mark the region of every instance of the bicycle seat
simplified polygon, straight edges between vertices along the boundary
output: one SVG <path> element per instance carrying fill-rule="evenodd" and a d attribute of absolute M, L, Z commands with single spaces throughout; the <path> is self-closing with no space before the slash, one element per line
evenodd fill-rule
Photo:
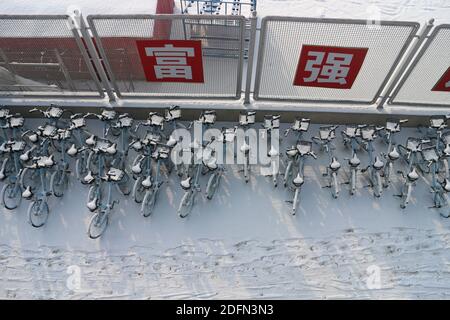
<path fill-rule="evenodd" d="M 419 177 L 419 176 L 415 168 L 414 168 L 407 174 L 407 178 L 412 182 L 416 181 Z"/>
<path fill-rule="evenodd" d="M 117 168 L 110 168 L 107 173 L 106 177 L 103 177 L 108 181 L 112 181 L 117 182 L 121 181 L 124 176 L 125 172 Z"/>
<path fill-rule="evenodd" d="M 333 157 L 329 165 L 330 169 L 333 171 L 338 171 L 336 170 L 340 169 L 341 165 L 335 157 Z"/>
<path fill-rule="evenodd" d="M 441 137 L 445 144 L 450 144 L 450 131 L 446 131 L 448 132 L 443 133 Z"/>
<path fill-rule="evenodd" d="M 354 154 L 350 160 L 349 158 L 349 163 L 352 167 L 356 167 L 360 165 L 361 162 L 359 158 L 358 158 L 356 154 Z"/>
<path fill-rule="evenodd" d="M 48 116 L 52 118 L 60 118 L 62 115 L 64 111 L 61 108 L 57 107 L 51 107 L 48 111 Z"/>
<path fill-rule="evenodd" d="M 447 192 L 450 192 L 450 180 L 446 178 L 442 183 L 442 185 L 443 189 Z"/>
<path fill-rule="evenodd" d="M 383 162 L 380 158 L 381 157 L 376 156 L 375 159 L 374 163 L 373 164 L 373 168 L 377 170 L 379 170 L 383 168 L 384 167 L 384 163 Z"/>
<path fill-rule="evenodd" d="M 292 146 L 294 147 L 292 147 L 286 150 L 286 155 L 290 157 L 295 157 L 299 152 L 297 148 L 297 147 Z"/>
<path fill-rule="evenodd" d="M 1 108 L 3 109 L 0 109 L 0 119 L 3 119 L 7 118 L 10 112 L 10 110 L 5 108 Z"/>
<path fill-rule="evenodd" d="M 310 119 L 302 118 L 297 118 L 294 122 L 294 123 L 292 127 L 291 126 L 292 130 L 300 132 L 304 132 L 308 131 L 310 124 Z"/>
<path fill-rule="evenodd" d="M 214 124 L 216 120 L 216 111 L 214 110 L 207 110 L 203 112 L 202 113 L 200 116 L 199 121 L 204 124 Z"/>
<path fill-rule="evenodd" d="M 149 115 L 148 120 L 149 124 L 153 126 L 157 126 L 162 128 L 164 123 L 165 118 L 161 115 L 155 112 L 150 112 Z"/>
<path fill-rule="evenodd" d="M 14 116 L 9 119 L 9 124 L 11 128 L 15 128 L 22 127 L 25 121 L 23 117 L 19 116 Z"/>
<path fill-rule="evenodd" d="M 303 156 L 311 152 L 312 148 L 312 143 L 308 141 L 300 141 L 297 145 L 297 149 L 299 152 L 301 156 Z"/>
<path fill-rule="evenodd" d="M 180 184 L 183 189 L 186 190 L 190 189 L 192 184 L 192 177 L 187 177 L 187 178 L 181 181 Z"/>
<path fill-rule="evenodd" d="M 249 151 L 250 149 L 250 145 L 245 142 L 247 141 L 244 141 L 240 148 L 240 151 L 245 153 Z"/>
<path fill-rule="evenodd" d="M 297 187 L 297 188 L 304 184 L 304 178 L 300 176 L 299 172 L 297 175 L 292 181 L 295 187 Z"/>
<path fill-rule="evenodd" d="M 393 147 L 393 148 L 388 154 L 389 159 L 393 161 L 398 159 L 400 156 L 400 155 L 398 151 L 396 146 Z"/>
<path fill-rule="evenodd" d="M 170 106 L 168 110 L 167 108 L 165 111 L 165 121 L 171 121 L 176 120 L 181 118 L 181 110 L 179 106 Z"/>
<path fill-rule="evenodd" d="M 113 110 L 109 110 L 103 109 L 102 112 L 99 117 L 100 117 L 100 119 L 104 121 L 107 120 L 113 120 L 116 116 L 117 113 Z"/>
<path fill-rule="evenodd" d="M 217 159 L 215 157 L 211 156 L 206 162 L 204 160 L 203 163 L 208 169 L 212 171 L 217 169 L 218 167 L 217 163 Z"/>
<path fill-rule="evenodd" d="M 254 124 L 256 119 L 256 112 L 254 111 L 250 111 L 246 112 L 241 112 L 239 116 L 239 125 L 244 126 L 252 124 Z"/>

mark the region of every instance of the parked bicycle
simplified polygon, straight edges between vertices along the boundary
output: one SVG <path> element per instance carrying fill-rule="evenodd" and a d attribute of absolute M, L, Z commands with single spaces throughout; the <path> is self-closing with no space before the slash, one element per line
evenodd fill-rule
<path fill-rule="evenodd" d="M 194 140 L 187 149 L 182 150 L 190 155 L 190 162 L 186 166 L 187 177 L 179 183 L 185 192 L 180 203 L 178 210 L 179 217 L 185 218 L 191 211 L 194 204 L 197 193 L 201 191 L 200 184 L 200 178 L 203 167 L 203 153 L 204 143 L 202 137 L 202 141 Z M 202 133 L 207 128 L 213 125 L 216 119 L 216 114 L 214 110 L 202 111 L 198 121 L 202 126 Z"/>
<path fill-rule="evenodd" d="M 24 167 L 37 172 L 38 181 L 34 181 L 33 184 L 26 186 L 26 187 L 22 194 L 23 197 L 32 201 L 29 206 L 28 211 L 28 215 L 29 221 L 34 228 L 42 227 L 47 222 L 49 214 L 49 209 L 48 200 L 52 193 L 49 185 L 50 177 L 50 173 L 55 163 L 53 155 L 49 156 L 44 156 L 34 157 L 32 160 L 32 165 L 27 165 Z"/>
<path fill-rule="evenodd" d="M 323 176 L 327 178 L 329 184 L 323 187 L 330 188 L 333 198 L 338 198 L 340 190 L 338 179 L 338 173 L 341 166 L 336 156 L 334 156 L 334 151 L 335 147 L 332 142 L 336 136 L 336 130 L 339 126 L 334 125 L 330 126 L 323 126 L 319 128 L 319 137 L 312 137 L 313 141 L 320 146 L 321 150 L 326 152 L 329 157 L 329 163 Z"/>
<path fill-rule="evenodd" d="M 349 181 L 345 183 L 350 185 L 350 195 L 355 195 L 357 188 L 357 177 L 360 170 L 360 166 L 361 162 L 356 153 L 360 150 L 361 138 L 361 129 L 367 126 L 365 125 L 347 125 L 345 129 L 341 133 L 343 140 L 344 146 L 350 146 L 351 150 L 351 157 L 344 160 L 348 160 L 349 171 L 350 169 Z"/>
<path fill-rule="evenodd" d="M 267 135 L 267 140 L 270 147 L 268 153 L 269 158 L 270 156 L 270 174 L 272 177 L 273 186 L 277 187 L 278 183 L 279 165 L 279 160 L 278 158 L 279 154 L 278 145 L 279 143 L 278 130 L 280 126 L 280 115 L 264 115 L 264 121 L 263 126 L 266 131 Z M 278 139 L 277 143 L 275 145 L 273 139 Z"/>
<path fill-rule="evenodd" d="M 249 174 L 251 169 L 250 162 L 250 158 L 251 146 L 250 146 L 248 134 L 246 134 L 246 130 L 251 127 L 255 123 L 256 117 L 256 112 L 252 111 L 242 111 L 239 116 L 239 122 L 238 127 L 244 131 L 244 139 L 241 145 L 238 146 L 238 150 L 244 155 L 244 160 L 243 167 L 242 171 L 244 176 L 244 180 L 247 184 L 249 182 L 250 176 Z M 239 144 L 242 141 L 238 141 Z"/>
<path fill-rule="evenodd" d="M 115 168 L 110 168 L 106 173 L 99 178 L 106 184 L 106 196 L 100 198 L 95 214 L 91 218 L 88 229 L 88 234 L 91 239 L 95 239 L 103 235 L 108 225 L 109 217 L 111 213 L 114 208 L 115 204 L 119 203 L 119 200 L 113 200 L 113 186 L 118 184 L 124 176 L 124 172 L 122 170 Z"/>
<path fill-rule="evenodd" d="M 310 119 L 302 118 L 297 118 L 292 126 L 285 131 L 285 138 L 292 130 L 295 134 L 295 146 L 300 142 L 302 138 L 304 133 L 308 131 L 310 124 Z M 293 171 L 297 154 L 295 151 L 295 147 L 291 147 L 286 154 L 287 156 L 287 163 L 283 177 L 283 183 L 285 187 L 291 184 L 293 177 Z"/>
<path fill-rule="evenodd" d="M 370 125 L 365 127 L 361 129 L 361 136 L 363 143 L 364 141 L 363 148 L 368 152 L 369 158 L 369 163 L 367 167 L 360 171 L 364 172 L 368 171 L 368 175 L 370 184 L 370 188 L 371 186 L 375 197 L 380 197 L 383 191 L 382 170 L 384 167 L 384 163 L 379 156 L 374 156 L 375 149 L 373 144 L 375 139 L 377 138 L 380 131 L 384 129 L 384 127 L 378 127 Z"/>
<path fill-rule="evenodd" d="M 293 201 L 287 201 L 292 203 L 292 209 L 291 211 L 292 215 L 295 215 L 300 201 L 300 195 L 301 189 L 304 183 L 304 171 L 305 157 L 310 156 L 317 160 L 317 157 L 312 150 L 312 142 L 306 141 L 298 141 L 296 146 L 291 148 L 287 150 L 289 157 L 295 159 L 296 168 L 294 168 L 293 173 L 297 172 L 296 173 L 295 178 L 292 179 L 291 184 L 288 185 L 290 189 L 294 191 Z"/>
<path fill-rule="evenodd" d="M 5 208 L 12 210 L 16 208 L 20 205 L 22 198 L 22 190 L 20 182 L 20 177 L 23 167 L 21 159 L 25 159 L 23 152 L 26 146 L 26 142 L 19 140 L 21 141 L 8 141 L 3 143 L 0 147 L 0 153 L 8 155 L 3 161 L 0 173 L 0 181 L 6 181 L 1 193 L 2 202 Z"/>

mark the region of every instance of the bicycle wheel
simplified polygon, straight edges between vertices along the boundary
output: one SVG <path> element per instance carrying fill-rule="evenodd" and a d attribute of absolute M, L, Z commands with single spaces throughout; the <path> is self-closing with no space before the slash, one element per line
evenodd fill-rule
<path fill-rule="evenodd" d="M 99 155 L 93 152 L 91 152 L 88 157 L 87 162 L 86 168 L 91 171 L 93 175 L 97 175 L 98 173 L 98 169 Z"/>
<path fill-rule="evenodd" d="M 380 197 L 382 193 L 382 182 L 380 173 L 378 171 L 374 171 L 373 184 L 374 193 L 375 197 Z"/>
<path fill-rule="evenodd" d="M 130 178 L 128 174 L 125 171 L 124 176 L 121 181 L 117 183 L 117 186 L 120 192 L 121 193 L 125 196 L 129 195 L 131 193 L 132 189 L 130 186 Z"/>
<path fill-rule="evenodd" d="M 15 183 L 10 183 L 6 185 L 5 185 L 2 190 L 2 198 L 3 204 L 7 210 L 12 210 L 16 208 L 20 205 L 22 197 L 21 193 L 21 189 L 19 185 Z"/>
<path fill-rule="evenodd" d="M 179 206 L 178 213 L 181 218 L 183 218 L 190 214 L 191 211 L 193 206 L 194 200 L 194 191 L 190 190 L 190 191 L 185 192 Z"/>
<path fill-rule="evenodd" d="M 384 178 L 383 185 L 384 188 L 388 188 L 390 184 L 390 177 L 393 166 L 393 163 L 391 162 L 389 162 L 387 166 L 385 166 L 383 174 Z"/>
<path fill-rule="evenodd" d="M 208 182 L 206 188 L 206 195 L 208 200 L 211 200 L 215 194 L 216 191 L 219 184 L 219 173 L 215 172 L 217 173 L 213 173 L 208 180 Z"/>
<path fill-rule="evenodd" d="M 27 189 L 26 188 L 26 187 L 31 186 L 33 191 L 35 185 L 36 185 L 35 181 L 37 176 L 37 172 L 38 171 L 27 168 L 24 168 L 21 174 L 20 179 L 20 184 L 23 190 Z"/>
<path fill-rule="evenodd" d="M 298 204 L 299 201 L 301 188 L 296 188 L 295 191 L 293 200 L 292 209 L 292 215 L 295 215 L 297 210 Z"/>
<path fill-rule="evenodd" d="M 48 205 L 46 201 L 42 199 L 38 199 L 30 203 L 28 210 L 28 217 L 30 222 L 32 226 L 38 228 L 38 227 L 42 227 L 47 221 L 49 214 L 49 210 Z"/>
<path fill-rule="evenodd" d="M 337 178 L 337 174 L 338 173 L 334 172 L 332 174 L 332 184 L 331 182 L 332 194 L 333 198 L 338 198 L 339 194 L 339 186 Z"/>
<path fill-rule="evenodd" d="M 292 171 L 293 161 L 289 161 L 288 166 L 287 164 L 286 169 L 283 177 L 284 187 L 288 187 L 286 186 L 290 185 L 292 178 Z"/>
<path fill-rule="evenodd" d="M 56 170 L 51 176 L 51 186 L 53 195 L 57 197 L 62 197 L 64 194 L 65 189 L 67 188 L 68 182 L 68 176 L 64 170 Z"/>
<path fill-rule="evenodd" d="M 75 172 L 76 170 L 76 175 L 77 179 L 81 181 L 82 183 L 85 181 L 83 180 L 86 175 L 88 171 L 87 166 L 86 156 L 85 155 L 81 155 L 76 161 Z"/>
<path fill-rule="evenodd" d="M 159 192 L 159 188 L 157 186 L 155 190 L 150 190 L 146 193 L 141 206 L 141 211 L 144 217 L 146 217 L 150 216 L 154 209 L 156 202 L 157 196 Z"/>
<path fill-rule="evenodd" d="M 351 169 L 350 189 L 350 195 L 354 195 L 356 192 L 357 172 L 357 169 Z"/>
<path fill-rule="evenodd" d="M 132 193 L 134 201 L 137 203 L 141 203 L 143 201 L 146 191 L 142 184 L 143 177 L 139 177 L 135 182 L 134 184 Z"/>
<path fill-rule="evenodd" d="M 107 227 L 108 223 L 109 220 L 108 215 L 105 211 L 100 211 L 93 215 L 93 216 L 90 221 L 88 229 L 88 234 L 91 239 L 96 239 L 100 237 L 105 231 Z"/>
<path fill-rule="evenodd" d="M 412 184 L 409 183 L 406 188 L 407 189 L 405 193 L 402 194 L 402 203 L 400 205 L 401 208 L 404 209 L 405 209 L 410 200 L 411 195 L 412 191 Z"/>

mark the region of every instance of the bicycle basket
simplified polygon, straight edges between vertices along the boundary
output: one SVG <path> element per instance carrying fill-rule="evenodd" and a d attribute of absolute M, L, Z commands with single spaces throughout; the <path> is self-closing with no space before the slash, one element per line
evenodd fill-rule
<path fill-rule="evenodd" d="M 308 141 L 300 141 L 297 145 L 297 150 L 299 151 L 300 155 L 304 155 L 310 153 L 312 149 L 312 143 Z"/>
<path fill-rule="evenodd" d="M 51 107 L 49 111 L 49 116 L 52 118 L 60 118 L 62 116 L 63 112 L 63 110 L 61 108 L 57 107 Z"/>

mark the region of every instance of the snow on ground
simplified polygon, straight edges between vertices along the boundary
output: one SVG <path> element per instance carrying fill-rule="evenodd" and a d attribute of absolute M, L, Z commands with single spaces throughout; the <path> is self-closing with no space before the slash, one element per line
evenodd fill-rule
<path fill-rule="evenodd" d="M 395 181 L 392 189 L 385 192 L 381 199 L 375 199 L 364 185 L 368 182 L 361 176 L 359 193 L 351 199 L 344 184 L 339 200 L 333 200 L 328 189 L 322 189 L 325 161 L 323 157 L 311 166 L 311 160 L 306 168 L 307 180 L 304 187 L 299 213 L 293 218 L 289 213 L 289 205 L 285 202 L 291 195 L 281 187 L 274 189 L 269 179 L 256 174 L 246 186 L 236 168 L 229 169 L 221 186 L 221 193 L 210 202 L 201 197 L 187 220 L 178 218 L 175 211 L 183 193 L 176 177 L 169 178 L 160 196 L 156 212 L 149 218 L 141 217 L 138 206 L 130 199 L 123 198 L 113 213 L 109 227 L 103 238 L 95 241 L 87 238 L 86 229 L 91 215 L 84 206 L 88 189 L 73 180 L 68 194 L 61 200 L 51 199 L 51 214 L 47 226 L 35 230 L 27 223 L 26 210 L 28 203 L 24 201 L 20 209 L 12 212 L 0 209 L 0 298 L 18 299 L 103 298 L 171 299 L 182 298 L 389 298 L 450 298 L 450 221 L 440 217 L 436 211 L 427 208 L 432 204 L 427 182 L 421 179 L 414 193 L 414 200 L 406 210 L 400 210 L 398 200 L 392 196 L 399 192 L 401 181 Z M 361 18 L 373 17 L 373 4 L 379 7 L 382 19 L 423 21 L 434 16 L 438 23 L 450 22 L 450 6 L 448 1 L 397 0 L 393 1 L 363 1 L 353 0 L 303 1 L 259 0 L 258 15 L 286 15 Z M 81 7 L 85 15 L 103 13 L 151 13 L 152 1 L 139 0 L 98 2 L 83 0 L 49 0 L 43 1 L 17 0 L 0 3 L 0 14 L 48 14 L 65 13 L 69 4 Z M 73 270 L 80 270 L 81 287 L 68 286 Z M 369 271 L 380 269 L 380 286 L 367 286 L 372 278 Z M 405 129 L 400 142 L 412 132 Z M 340 160 L 347 150 L 338 149 Z M 317 125 L 310 129 L 316 133 Z"/>
<path fill-rule="evenodd" d="M 436 18 L 437 23 L 450 23 L 450 2 L 446 0 L 258 0 L 257 9 L 259 17 L 270 15 L 339 18 L 365 19 L 370 18 L 392 20 L 410 20 L 422 22 L 430 18 Z M 17 0 L 13 1 L 3 1 L 0 5 L 0 14 L 64 14 L 69 6 L 75 6 L 81 8 L 84 15 L 93 14 L 150 14 L 155 12 L 156 0 L 109 0 L 107 7 L 103 1 L 80 0 Z M 178 9 L 180 5 L 178 0 L 174 1 Z"/>
<path fill-rule="evenodd" d="M 40 229 L 33 229 L 27 222 L 26 210 L 28 203 L 24 201 L 19 210 L 10 212 L 3 208 L 0 213 L 0 298 L 56 298 L 134 298 L 138 299 L 215 298 L 378 298 L 446 298 L 450 298 L 450 220 L 441 218 L 436 210 L 428 209 L 432 200 L 427 180 L 420 179 L 412 201 L 406 210 L 399 209 L 399 200 L 392 195 L 398 193 L 402 182 L 395 178 L 393 188 L 385 191 L 381 199 L 374 199 L 365 176 L 360 176 L 358 195 L 350 198 L 346 185 L 342 185 L 340 198 L 333 200 L 322 176 L 328 160 L 322 153 L 317 162 L 308 161 L 305 169 L 306 177 L 298 216 L 290 216 L 290 206 L 285 201 L 293 198 L 283 187 L 273 188 L 270 178 L 261 176 L 257 167 L 247 186 L 237 168 L 229 168 L 216 198 L 210 201 L 200 196 L 191 215 L 184 219 L 177 217 L 176 209 L 183 193 L 177 177 L 169 177 L 158 200 L 156 213 L 148 218 L 142 217 L 133 199 L 120 197 L 121 202 L 113 212 L 108 229 L 101 240 L 89 240 L 86 231 L 91 213 L 84 207 L 88 190 L 73 179 L 69 193 L 61 200 L 51 199 L 51 215 L 47 225 Z M 66 286 L 74 267 L 80 271 L 81 287 Z M 381 271 L 379 287 L 370 285 L 372 267 Z M 340 147 L 337 151 L 343 165 L 341 181 L 346 181 L 344 159 L 349 151 Z M 398 141 L 402 142 L 412 131 L 406 128 Z M 283 140 L 283 150 L 293 142 L 292 137 Z M 376 147 L 382 151 L 387 147 L 380 142 Z M 315 125 L 309 130 L 315 134 L 319 126 Z M 218 127 L 231 126 L 231 123 L 219 123 Z M 208 177 L 202 177 L 203 191 Z M 361 153 L 363 164 L 367 163 L 367 157 Z"/>

